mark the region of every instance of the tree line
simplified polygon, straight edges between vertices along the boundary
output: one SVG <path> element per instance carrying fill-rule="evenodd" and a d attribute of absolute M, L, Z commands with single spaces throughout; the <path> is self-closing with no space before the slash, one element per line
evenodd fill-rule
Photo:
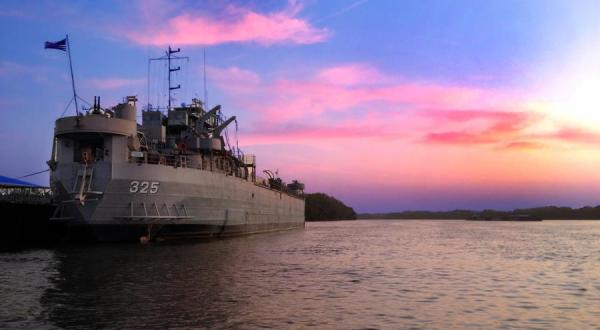
<path fill-rule="evenodd" d="M 323 193 L 305 194 L 305 215 L 306 221 L 320 221 L 343 220 L 355 220 L 357 216 L 356 212 L 350 207 L 333 197 Z"/>
<path fill-rule="evenodd" d="M 577 208 L 550 206 L 531 208 L 515 209 L 511 211 L 503 211 L 488 209 L 482 211 L 464 210 L 459 209 L 450 211 L 407 211 L 387 213 L 367 213 L 358 215 L 358 219 L 466 219 L 475 217 L 493 219 L 509 218 L 522 215 L 526 215 L 543 219 L 554 220 L 564 219 L 567 220 L 593 220 L 600 219 L 600 205 L 594 207 L 588 206 Z"/>

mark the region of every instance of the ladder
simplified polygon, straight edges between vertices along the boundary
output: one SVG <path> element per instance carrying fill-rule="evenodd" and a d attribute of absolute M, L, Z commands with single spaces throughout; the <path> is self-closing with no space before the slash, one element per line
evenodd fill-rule
<path fill-rule="evenodd" d="M 83 169 L 78 170 L 75 182 L 73 183 L 72 193 L 75 194 L 75 199 L 79 201 L 83 205 L 87 195 L 87 192 L 92 192 L 91 186 L 94 172 L 94 168 L 90 168 L 88 172 L 88 167 L 87 162 L 83 167 Z"/>

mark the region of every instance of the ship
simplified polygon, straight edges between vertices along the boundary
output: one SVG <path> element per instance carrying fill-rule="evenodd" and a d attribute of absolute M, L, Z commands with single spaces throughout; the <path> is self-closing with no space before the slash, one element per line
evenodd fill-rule
<path fill-rule="evenodd" d="M 73 116 L 62 117 L 56 120 L 50 160 L 50 185 L 56 206 L 50 221 L 64 229 L 63 240 L 107 242 L 122 241 L 149 241 L 188 238 L 209 238 L 234 236 L 302 228 L 305 223 L 304 184 L 296 180 L 284 183 L 276 171 L 264 170 L 265 177 L 258 176 L 256 155 L 244 154 L 238 147 L 230 145 L 226 130 L 233 122 L 237 125 L 236 116 L 227 117 L 222 113 L 220 104 L 209 109 L 202 100 L 195 98 L 188 104 L 172 107 L 170 91 L 180 86 L 171 86 L 170 74 L 179 68 L 171 68 L 171 55 L 179 50 L 169 48 L 166 54 L 169 61 L 169 103 L 166 109 L 147 107 L 141 111 L 142 125 L 137 123 L 137 96 L 126 96 L 122 103 L 110 108 L 102 108 L 99 96 L 94 98 L 94 104 Z"/>

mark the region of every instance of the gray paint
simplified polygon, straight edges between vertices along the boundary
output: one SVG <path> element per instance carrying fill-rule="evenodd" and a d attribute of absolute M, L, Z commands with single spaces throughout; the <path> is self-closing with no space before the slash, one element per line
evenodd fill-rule
<path fill-rule="evenodd" d="M 59 204 L 53 220 L 66 222 L 69 227 L 86 226 L 99 233 L 107 228 L 132 232 L 133 237 L 123 235 L 128 239 L 139 239 L 139 232 L 130 228 L 146 228 L 151 235 L 161 236 L 160 226 L 184 236 L 189 227 L 193 236 L 217 236 L 231 234 L 245 234 L 304 227 L 304 198 L 271 189 L 253 181 L 252 175 L 246 179 L 229 175 L 225 169 L 217 169 L 215 165 L 205 168 L 177 167 L 159 164 L 138 163 L 138 159 L 131 157 L 131 140 L 136 134 L 134 117 L 135 108 L 128 105 L 119 109 L 120 113 L 127 109 L 125 118 L 110 118 L 92 114 L 78 118 L 68 117 L 57 120 L 54 134 L 58 140 L 56 154 L 56 166 L 51 173 L 51 185 Z M 75 145 L 78 140 L 92 133 L 103 138 L 102 157 L 96 157 L 87 164 L 74 161 Z M 154 183 L 158 189 L 152 194 L 149 189 L 144 192 L 131 192 L 132 181 Z M 113 233 L 95 236 L 99 240 L 111 240 L 117 236 Z M 198 154 L 190 155 L 189 159 L 200 158 Z"/>

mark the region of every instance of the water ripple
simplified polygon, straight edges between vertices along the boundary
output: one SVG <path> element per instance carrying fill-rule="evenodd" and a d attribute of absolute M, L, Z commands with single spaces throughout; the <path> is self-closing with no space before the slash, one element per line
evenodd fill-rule
<path fill-rule="evenodd" d="M 305 230 L 209 242 L 156 244 L 147 246 L 133 245 L 80 246 L 52 251 L 42 250 L 0 254 L 0 328 L 59 328 L 74 329 L 117 328 L 163 328 L 276 329 L 286 328 L 349 329 L 412 329 L 485 328 L 570 329 L 593 328 L 600 324 L 600 262 L 600 221 L 547 221 L 540 223 L 488 223 L 457 221 L 356 221 L 308 223 Z"/>

